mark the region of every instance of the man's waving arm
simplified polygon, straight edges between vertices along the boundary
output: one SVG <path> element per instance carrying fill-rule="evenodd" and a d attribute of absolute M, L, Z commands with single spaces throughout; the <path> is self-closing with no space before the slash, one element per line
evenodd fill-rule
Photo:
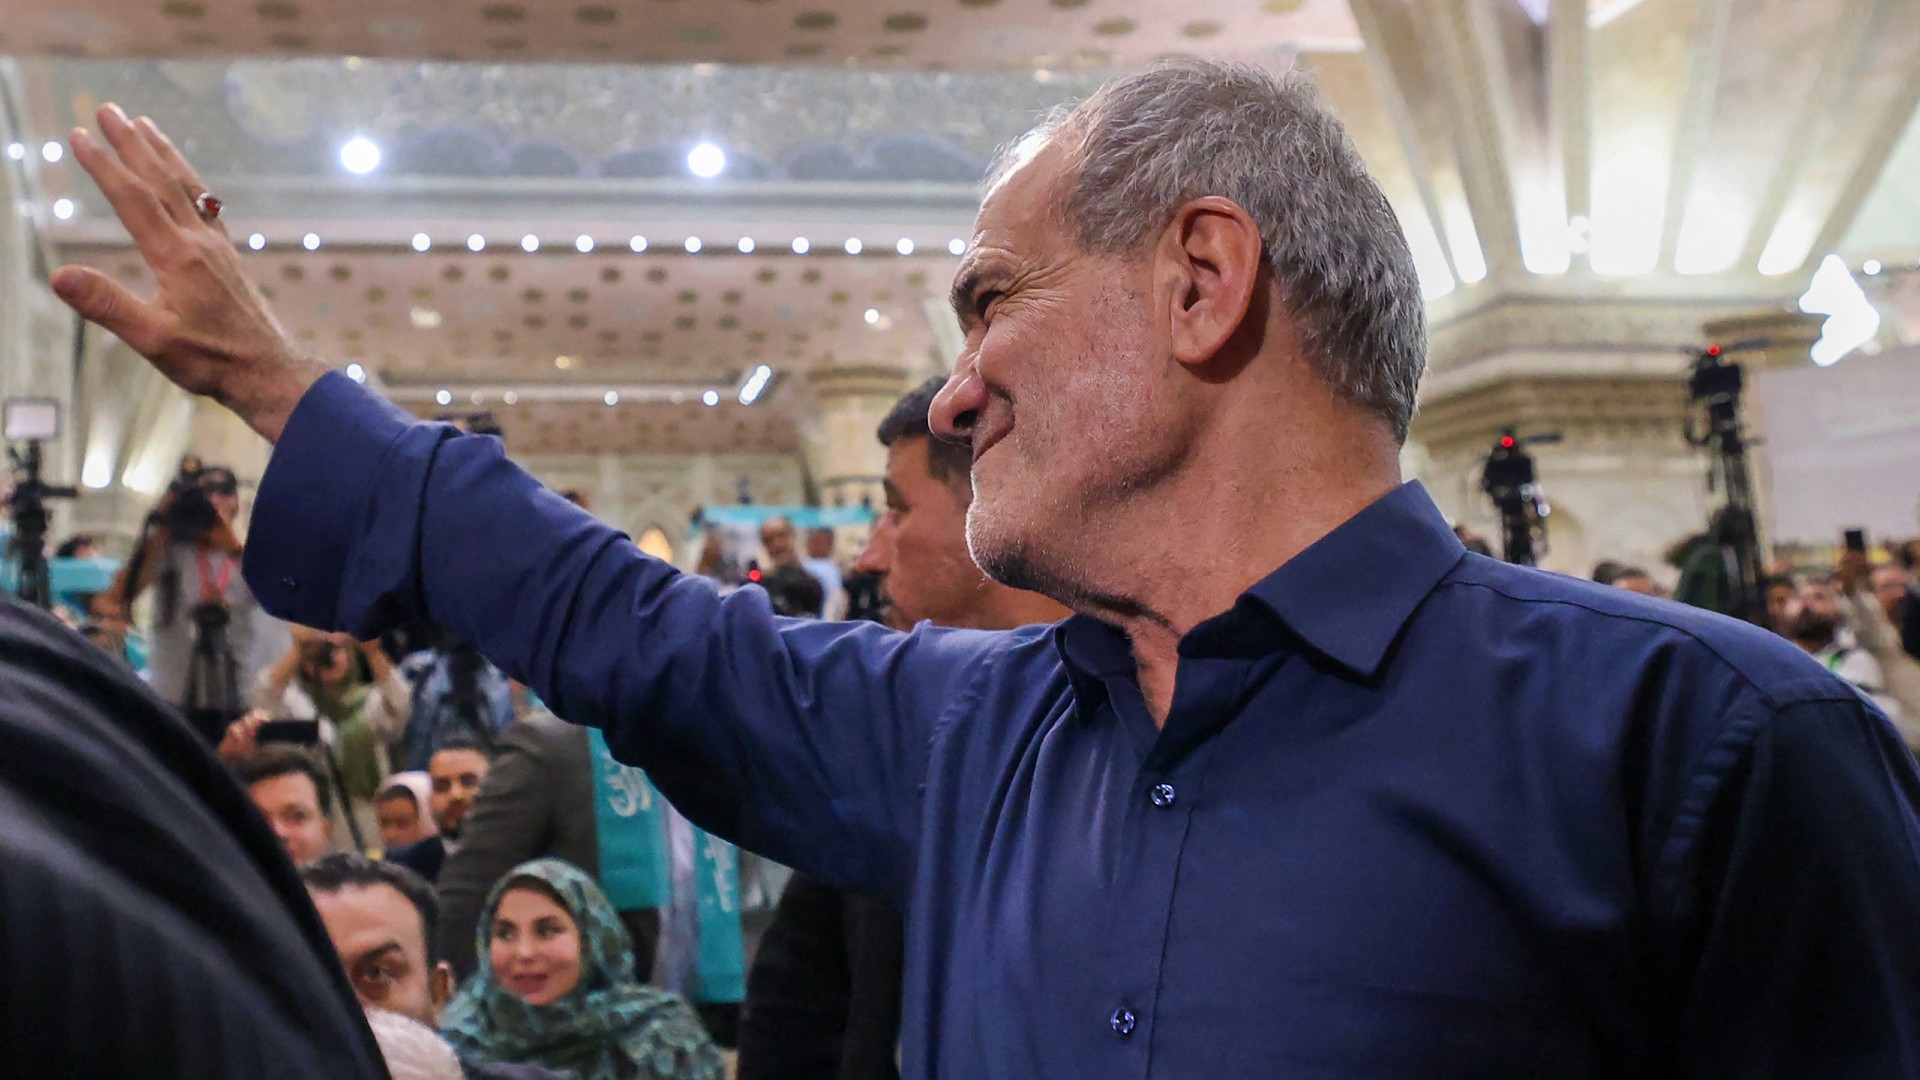
<path fill-rule="evenodd" d="M 194 200 L 206 188 L 159 130 L 108 105 L 98 116 L 108 146 L 76 133 L 74 155 L 101 186 L 155 274 L 156 294 L 144 302 L 93 270 L 68 266 L 55 274 L 54 289 L 77 310 L 120 336 L 183 388 L 218 399 L 278 446 L 256 503 L 246 573 L 265 608 L 292 621 L 371 637 L 404 615 L 423 615 L 475 646 L 508 673 L 530 684 L 566 719 L 603 727 L 616 754 L 646 768 L 663 791 L 703 828 L 835 881 L 874 892 L 899 887 L 918 821 L 918 788 L 933 727 L 959 694 L 972 660 L 987 644 L 979 634 L 892 634 L 875 626 L 800 624 L 774 617 L 758 589 L 725 598 L 642 553 L 623 535 L 572 506 L 505 459 L 499 441 L 417 421 L 292 347 L 247 276 L 217 217 L 204 216 Z"/>

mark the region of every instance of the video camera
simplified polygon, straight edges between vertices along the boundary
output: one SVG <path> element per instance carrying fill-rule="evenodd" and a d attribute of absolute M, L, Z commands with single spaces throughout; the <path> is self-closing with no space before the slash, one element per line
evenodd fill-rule
<path fill-rule="evenodd" d="M 237 479 L 231 470 L 220 466 L 206 466 L 194 457 L 185 459 L 153 516 L 154 524 L 165 528 L 172 539 L 195 541 L 203 538 L 221 524 L 221 517 L 212 500 L 213 495 L 237 495 Z"/>

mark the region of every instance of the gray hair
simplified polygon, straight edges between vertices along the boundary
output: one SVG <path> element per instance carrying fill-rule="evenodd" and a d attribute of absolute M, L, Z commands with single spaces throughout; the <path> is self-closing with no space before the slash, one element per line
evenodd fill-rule
<path fill-rule="evenodd" d="M 1032 132 L 1003 151 L 988 176 L 993 185 L 1056 136 L 1063 137 L 1078 170 L 1076 183 L 1061 195 L 1059 211 L 1085 251 L 1109 254 L 1134 252 L 1157 237 L 1184 204 L 1207 195 L 1231 198 L 1260 228 L 1264 257 L 1316 373 L 1337 396 L 1384 419 L 1404 442 L 1427 352 L 1423 302 L 1410 251 L 1393 211 L 1312 80 L 1298 72 L 1279 76 L 1246 64 L 1181 57 L 1108 82 L 1078 106 L 1049 114 Z"/>

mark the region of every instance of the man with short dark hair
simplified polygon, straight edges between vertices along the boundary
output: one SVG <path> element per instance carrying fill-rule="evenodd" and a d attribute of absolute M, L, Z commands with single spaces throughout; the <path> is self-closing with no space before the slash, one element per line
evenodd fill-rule
<path fill-rule="evenodd" d="M 296 867 L 312 862 L 329 852 L 333 834 L 332 793 L 321 767 L 310 752 L 290 745 L 268 744 L 234 766 L 233 772 L 255 802 Z"/>
<path fill-rule="evenodd" d="M 452 995 L 452 970 L 434 954 L 439 907 L 430 884 L 413 871 L 391 861 L 375 861 L 357 853 L 333 853 L 306 865 L 299 871 L 358 998 L 365 1005 L 397 1012 L 429 1026 L 437 1026 L 439 1013 Z"/>
<path fill-rule="evenodd" d="M 430 757 L 427 770 L 432 784 L 428 801 L 439 832 L 395 853 L 391 857 L 430 882 L 437 882 L 445 858 L 458 847 L 465 819 L 491 766 L 492 750 L 474 738 L 463 734 L 450 737 Z"/>
<path fill-rule="evenodd" d="M 796 873 L 781 896 L 774 920 L 760 940 L 741 1015 L 739 1080 L 896 1080 L 905 937 L 898 908 L 886 898 L 841 889 L 804 873 Z M 970 561 L 964 523 L 972 492 L 965 448 L 931 438 L 927 411 L 946 378 L 934 377 L 900 398 L 875 432 L 888 454 L 883 483 L 887 506 L 855 565 L 856 572 L 879 575 L 892 623 L 908 627 L 922 621 L 992 630 L 1059 621 L 1071 614 L 1054 600 L 993 582 Z"/>
<path fill-rule="evenodd" d="M 1648 572 L 1638 566 L 1605 559 L 1594 567 L 1592 578 L 1595 583 L 1652 596 L 1659 596 L 1659 589 Z"/>
<path fill-rule="evenodd" d="M 415 872 L 389 862 L 371 860 L 356 853 L 340 853 L 325 857 L 301 869 L 301 877 L 358 999 L 364 1007 L 391 1011 L 435 1029 L 454 988 L 453 972 L 436 951 L 439 907 L 431 886 Z M 534 1066 L 490 1064 L 461 1058 L 462 1069 L 472 1080 L 537 1080 L 555 1075 Z"/>

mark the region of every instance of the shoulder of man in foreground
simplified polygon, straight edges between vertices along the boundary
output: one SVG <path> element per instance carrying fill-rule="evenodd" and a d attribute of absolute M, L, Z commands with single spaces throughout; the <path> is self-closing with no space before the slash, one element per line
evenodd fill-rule
<path fill-rule="evenodd" d="M 1443 580 L 1409 633 L 1431 655 L 1454 650 L 1464 668 L 1493 677 L 1450 696 L 1466 708 L 1491 714 L 1489 738 L 1509 745 L 1493 752 L 1549 781 L 1536 797 L 1541 813 L 1569 820 L 1601 813 L 1625 815 L 1618 825 L 1631 830 L 1642 895 L 1663 916 L 1695 920 L 1729 901 L 1711 891 L 1744 875 L 1778 883 L 1821 870 L 1845 877 L 1871 861 L 1890 891 L 1879 902 L 1891 902 L 1900 889 L 1920 900 L 1920 783 L 1912 757 L 1888 719 L 1864 697 L 1790 643 L 1764 630 L 1720 615 L 1578 580 L 1468 557 Z M 1846 905 L 1837 888 L 1825 903 Z"/>

